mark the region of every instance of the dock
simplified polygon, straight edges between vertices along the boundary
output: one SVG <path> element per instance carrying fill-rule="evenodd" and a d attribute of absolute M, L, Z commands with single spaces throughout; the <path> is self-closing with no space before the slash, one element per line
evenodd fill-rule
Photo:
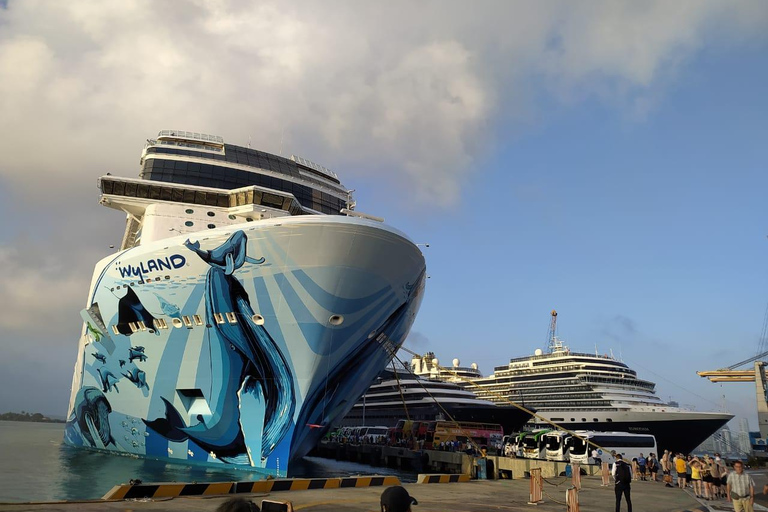
<path fill-rule="evenodd" d="M 455 452 L 431 450 L 422 450 L 416 451 L 405 448 L 380 445 L 323 442 L 313 451 L 313 455 L 338 460 L 352 461 L 382 467 L 410 470 L 423 473 L 472 474 L 475 457 L 462 452 Z M 547 478 L 560 476 L 566 474 L 568 462 L 560 462 L 489 455 L 487 459 L 492 461 L 494 468 L 506 479 L 528 478 L 531 469 L 541 468 L 543 477 Z M 599 474 L 599 467 L 592 465 L 581 466 L 582 474 L 591 476 Z"/>
<path fill-rule="evenodd" d="M 484 480 L 461 483 L 403 484 L 409 493 L 419 501 L 413 512 L 451 512 L 522 511 L 526 510 L 566 512 L 565 493 L 571 482 L 569 477 L 546 478 L 541 502 L 536 505 L 529 505 L 529 483 L 527 479 L 505 480 Z M 262 500 L 291 501 L 295 510 L 318 512 L 345 512 L 378 511 L 380 494 L 386 486 L 374 487 L 359 487 L 270 492 L 238 495 L 259 504 Z M 79 511 L 213 511 L 230 496 L 207 496 L 124 501 L 103 501 L 33 504 L 1 504 L 0 512 L 36 511 L 72 512 Z M 660 512 L 704 511 L 708 510 L 687 492 L 676 488 L 665 488 L 662 482 L 632 482 L 633 509 Z M 582 477 L 582 489 L 579 495 L 579 509 L 592 512 L 613 512 L 615 501 L 613 486 L 602 486 L 600 477 Z"/>

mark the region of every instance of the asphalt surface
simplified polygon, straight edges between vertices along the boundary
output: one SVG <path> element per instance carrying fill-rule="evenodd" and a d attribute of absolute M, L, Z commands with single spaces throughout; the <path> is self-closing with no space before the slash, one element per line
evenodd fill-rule
<path fill-rule="evenodd" d="M 543 501 L 534 507 L 529 504 L 529 480 L 474 481 L 467 483 L 426 484 L 405 484 L 406 490 L 420 502 L 412 508 L 413 512 L 463 512 L 535 510 L 544 512 L 565 511 L 565 491 L 571 484 L 570 478 L 560 477 L 547 480 L 544 485 Z M 274 492 L 269 495 L 243 495 L 258 504 L 264 499 L 292 502 L 294 509 L 315 512 L 380 511 L 379 500 L 383 487 Z M 0 511 L 105 511 L 215 511 L 219 504 L 225 501 L 226 497 L 209 498 L 178 498 L 159 501 L 140 500 L 136 501 L 27 504 L 1 504 Z M 673 512 L 705 510 L 690 494 L 677 488 L 667 488 L 660 482 L 641 482 L 633 482 L 631 491 L 634 511 Z M 614 512 L 615 498 L 613 486 L 602 487 L 600 478 L 583 476 L 579 502 L 581 510 L 593 512 Z M 626 505 L 622 503 L 622 510 L 626 510 Z"/>

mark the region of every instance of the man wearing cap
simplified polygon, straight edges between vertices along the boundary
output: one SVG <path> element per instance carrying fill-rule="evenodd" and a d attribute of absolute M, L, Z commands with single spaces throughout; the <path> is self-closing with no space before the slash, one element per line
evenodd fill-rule
<path fill-rule="evenodd" d="M 406 489 L 401 486 L 394 486 L 385 489 L 380 498 L 381 512 L 411 512 L 411 505 L 419 505 L 416 499 L 410 496 Z"/>

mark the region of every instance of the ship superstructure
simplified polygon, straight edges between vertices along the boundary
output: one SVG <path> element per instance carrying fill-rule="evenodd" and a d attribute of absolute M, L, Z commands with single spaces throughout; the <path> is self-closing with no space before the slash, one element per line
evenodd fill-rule
<path fill-rule="evenodd" d="M 656 437 L 659 448 L 688 453 L 730 420 L 734 415 L 728 413 L 691 411 L 664 402 L 656 395 L 654 383 L 638 377 L 636 372 L 623 362 L 607 354 L 572 352 L 554 332 L 556 314 L 553 310 L 553 320 L 548 351 L 537 349 L 534 355 L 510 359 L 508 364 L 495 367 L 493 374 L 484 377 L 476 367 L 462 368 L 456 365 L 457 373 L 450 367 L 442 369 L 424 363 L 434 358 L 434 354 L 413 358 L 412 367 L 416 373 L 456 383 L 475 393 L 478 397 L 500 404 L 512 402 L 535 409 L 537 414 L 569 430 L 622 431 L 636 433 L 650 433 Z M 534 418 L 531 427 L 544 427 L 550 425 Z"/>
<path fill-rule="evenodd" d="M 391 359 L 409 331 L 421 301 L 426 267 L 421 251 L 404 234 L 382 223 L 381 219 L 356 212 L 353 198 L 334 172 L 299 157 L 286 158 L 225 143 L 221 137 L 167 129 L 145 144 L 138 179 L 105 175 L 98 180 L 102 205 L 125 212 L 127 220 L 120 251 L 97 263 L 85 308 L 65 439 L 70 445 L 193 463 L 238 465 L 284 475 L 289 462 L 307 453 L 336 420 L 342 418 Z"/>
<path fill-rule="evenodd" d="M 404 369 L 388 368 L 376 380 L 341 422 L 341 426 L 379 425 L 394 427 L 400 419 L 419 421 L 449 420 L 501 424 L 507 434 L 520 428 L 531 418 L 530 414 L 515 406 L 499 405 L 477 397 L 474 393 L 454 383 L 419 377 Z"/>

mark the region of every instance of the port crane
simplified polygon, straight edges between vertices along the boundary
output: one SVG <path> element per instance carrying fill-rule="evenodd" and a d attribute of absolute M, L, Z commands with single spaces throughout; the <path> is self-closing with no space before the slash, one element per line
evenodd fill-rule
<path fill-rule="evenodd" d="M 766 362 L 760 360 L 768 356 L 768 351 L 767 351 L 742 361 L 728 367 L 711 371 L 700 371 L 696 373 L 700 376 L 708 379 L 712 382 L 755 382 L 759 430 L 761 438 L 768 439 L 768 388 L 766 380 Z M 739 370 L 738 367 L 754 362 L 754 369 L 745 369 Z"/>

